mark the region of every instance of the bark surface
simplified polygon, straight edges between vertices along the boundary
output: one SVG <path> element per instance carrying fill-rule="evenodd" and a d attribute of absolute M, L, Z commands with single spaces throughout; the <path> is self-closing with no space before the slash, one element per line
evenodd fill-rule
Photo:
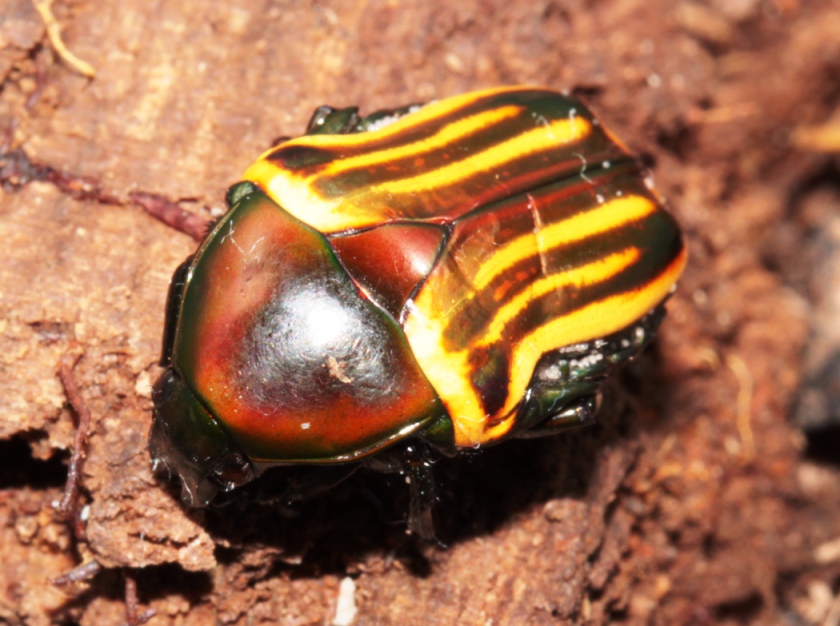
<path fill-rule="evenodd" d="M 124 573 L 136 582 L 141 609 L 155 609 L 150 624 L 330 624 L 354 581 L 355 624 L 696 624 L 836 623 L 840 603 L 834 596 L 840 571 L 840 483 L 829 429 L 809 441 L 791 417 L 816 414 L 797 402 L 803 384 L 828 406 L 819 373 L 838 351 L 837 298 L 840 293 L 840 141 L 840 2 L 687 0 L 344 2 L 58 1 L 51 8 L 67 48 L 97 69 L 94 78 L 83 77 L 59 57 L 31 0 L 0 0 L 0 373 L 0 624 L 125 624 Z M 544 440 L 514 442 L 439 464 L 438 528 L 449 549 L 424 546 L 405 534 L 406 486 L 394 477 L 364 472 L 293 510 L 254 504 L 185 512 L 170 489 L 152 476 L 146 444 L 168 282 L 173 270 L 196 246 L 191 239 L 157 222 L 131 200 L 131 194 L 155 194 L 209 219 L 223 209 L 224 191 L 276 137 L 300 135 L 316 105 L 360 105 L 363 112 L 445 97 L 482 87 L 521 82 L 575 92 L 651 167 L 658 187 L 684 229 L 691 259 L 655 346 L 610 383 L 597 427 Z M 57 514 L 76 425 L 57 374 L 61 357 L 79 353 L 75 375 L 93 421 L 82 475 L 79 519 L 68 525 Z M 56 588 L 51 580 L 93 559 L 103 566 L 93 579 Z M 803 355 L 811 335 L 821 338 L 819 350 Z"/>

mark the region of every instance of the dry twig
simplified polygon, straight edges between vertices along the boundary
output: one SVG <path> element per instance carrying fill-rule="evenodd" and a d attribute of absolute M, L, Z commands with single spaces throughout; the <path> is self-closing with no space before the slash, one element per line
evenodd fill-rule
<path fill-rule="evenodd" d="M 745 456 L 748 461 L 754 460 L 756 454 L 754 437 L 751 422 L 751 409 L 753 390 L 753 379 L 744 361 L 738 356 L 732 354 L 727 357 L 727 364 L 739 381 L 739 389 L 737 399 L 737 425 Z"/>
<path fill-rule="evenodd" d="M 86 447 L 91 425 L 91 415 L 82 398 L 72 370 L 80 358 L 81 354 L 67 355 L 61 360 L 58 373 L 69 402 L 78 418 L 78 424 L 74 439 L 73 452 L 70 463 L 65 491 L 60 503 L 57 508 L 58 512 L 63 519 L 68 520 L 75 509 L 77 502 L 83 462 L 86 455 Z"/>
<path fill-rule="evenodd" d="M 102 570 L 102 566 L 94 560 L 77 567 L 65 574 L 54 579 L 53 584 L 57 586 L 64 586 L 73 583 L 86 581 L 91 579 Z"/>
<path fill-rule="evenodd" d="M 141 626 L 150 620 L 156 614 L 155 610 L 150 608 L 142 613 L 138 614 L 138 608 L 137 585 L 132 573 L 127 570 L 125 572 L 125 594 L 126 616 L 128 626 Z"/>
<path fill-rule="evenodd" d="M 143 192 L 134 192 L 129 195 L 132 201 L 139 205 L 151 215 L 168 226 L 191 237 L 197 241 L 203 240 L 208 228 L 208 221 L 199 215 L 185 210 L 176 203 L 160 195 Z"/>
<path fill-rule="evenodd" d="M 34 7 L 38 12 L 44 23 L 48 37 L 53 48 L 60 58 L 73 69 L 83 75 L 92 78 L 96 72 L 94 68 L 88 63 L 78 58 L 66 47 L 61 36 L 60 26 L 53 14 L 50 5 L 52 0 L 32 0 Z"/>

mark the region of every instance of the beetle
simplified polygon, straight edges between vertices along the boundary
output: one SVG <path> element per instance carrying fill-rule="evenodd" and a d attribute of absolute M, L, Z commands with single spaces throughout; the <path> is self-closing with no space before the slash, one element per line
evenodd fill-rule
<path fill-rule="evenodd" d="M 433 495 L 425 449 L 451 455 L 514 438 L 541 436 L 592 422 L 599 407 L 599 387 L 608 373 L 640 352 L 654 335 L 687 257 L 680 230 L 629 150 L 580 102 L 550 90 L 526 87 L 501 87 L 360 117 L 356 108 L 317 108 L 303 136 L 283 142 L 264 153 L 227 193 L 228 211 L 209 231 L 197 251 L 178 268 L 171 282 L 161 365 L 167 368 L 155 385 L 150 450 L 156 464 L 170 467 L 180 478 L 186 503 L 206 506 L 218 491 L 230 491 L 276 465 L 342 466 L 363 463 L 376 469 L 408 471 L 413 486 L 408 528 L 429 536 Z"/>

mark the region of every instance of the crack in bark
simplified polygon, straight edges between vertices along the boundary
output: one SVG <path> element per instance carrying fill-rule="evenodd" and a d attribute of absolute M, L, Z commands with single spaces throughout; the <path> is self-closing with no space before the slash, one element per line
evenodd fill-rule
<path fill-rule="evenodd" d="M 50 166 L 33 161 L 21 147 L 12 150 L 0 152 L 0 185 L 6 192 L 15 192 L 35 181 L 47 182 L 54 185 L 58 190 L 76 200 L 83 201 L 88 200 L 103 204 L 117 206 L 136 205 L 158 220 L 198 241 L 206 234 L 210 221 L 179 206 L 177 202 L 158 194 L 139 191 L 130 193 L 128 199 L 123 199 L 107 191 L 93 178 L 75 175 L 57 170 Z"/>

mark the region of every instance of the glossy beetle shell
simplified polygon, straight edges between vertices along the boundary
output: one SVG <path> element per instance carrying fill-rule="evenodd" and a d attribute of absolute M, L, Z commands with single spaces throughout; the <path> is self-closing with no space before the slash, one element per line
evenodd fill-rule
<path fill-rule="evenodd" d="M 224 448 L 262 464 L 343 462 L 362 458 L 408 436 L 419 435 L 448 452 L 567 425 L 574 416 L 593 413 L 598 384 L 610 367 L 634 355 L 650 338 L 687 259 L 678 226 L 646 183 L 638 163 L 582 104 L 552 91 L 515 87 L 476 92 L 430 104 L 380 128 L 343 111 L 315 119 L 342 127 L 336 132 L 310 125 L 312 133 L 279 145 L 262 155 L 230 192 L 230 211 L 210 232 L 185 270 L 170 310 L 171 327 L 163 363 L 171 364 L 167 385 L 183 385 L 206 414 L 233 442 Z M 157 414 L 153 455 L 168 462 L 175 452 L 161 441 L 176 438 L 177 402 Z M 205 453 L 186 454 L 195 466 L 214 467 Z"/>

